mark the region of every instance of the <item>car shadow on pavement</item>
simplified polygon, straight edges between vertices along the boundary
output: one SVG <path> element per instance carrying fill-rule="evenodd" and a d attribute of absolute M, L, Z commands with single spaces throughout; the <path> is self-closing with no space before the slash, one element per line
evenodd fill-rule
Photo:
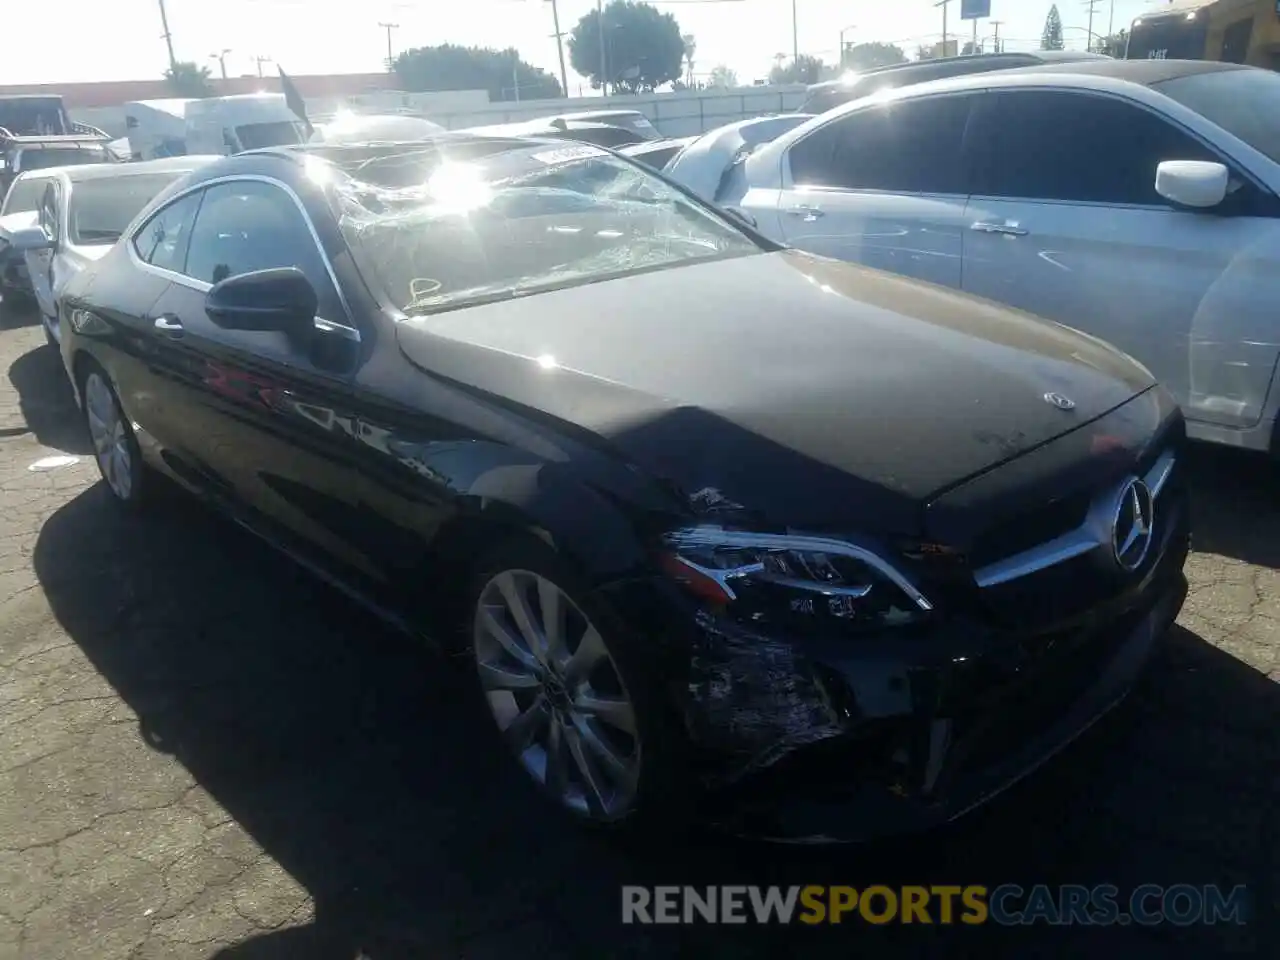
<path fill-rule="evenodd" d="M 39 324 L 39 315 L 38 310 L 33 301 L 29 301 L 19 297 L 0 297 L 0 330 L 10 330 Z"/>
<path fill-rule="evenodd" d="M 42 446 L 72 454 L 87 455 L 93 451 L 87 431 L 77 409 L 73 392 L 58 351 L 48 344 L 44 344 L 19 356 L 9 367 L 9 379 L 18 397 L 20 412 L 28 430 Z"/>
<path fill-rule="evenodd" d="M 1280 460 L 1259 453 L 1206 444 L 1191 444 L 1185 457 L 1193 488 L 1205 494 L 1195 499 L 1193 518 L 1194 549 L 1274 569 L 1280 567 Z"/>
<path fill-rule="evenodd" d="M 991 805 L 947 829 L 904 842 L 824 849 L 771 847 L 700 836 L 634 846 L 569 829 L 518 778 L 450 666 L 373 619 L 234 527 L 182 498 L 165 496 L 152 513 L 131 520 L 98 484 L 58 510 L 44 525 L 33 555 L 36 572 L 57 619 L 138 718 L 139 734 L 154 750 L 170 755 L 314 901 L 314 917 L 303 926 L 263 933 L 216 954 L 226 960 L 261 958 L 656 957 L 877 956 L 1078 957 L 1099 943 L 1137 957 L 1201 957 L 1257 948 L 1271 926 L 1083 929 L 872 925 L 856 919 L 819 929 L 622 927 L 621 884 L 1046 884 L 1243 883 L 1267 898 L 1274 893 L 1277 840 L 1270 815 L 1280 741 L 1280 701 L 1267 678 L 1185 630 L 1175 629 L 1139 691 L 1070 749 Z"/>

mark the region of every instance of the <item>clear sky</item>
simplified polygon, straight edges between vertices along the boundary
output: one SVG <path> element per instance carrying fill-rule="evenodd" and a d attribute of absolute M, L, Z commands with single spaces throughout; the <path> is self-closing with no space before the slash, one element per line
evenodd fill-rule
<path fill-rule="evenodd" d="M 165 0 L 177 58 L 202 62 L 218 72 L 218 62 L 209 56 L 225 48 L 228 75 L 257 73 L 256 56 L 270 57 L 292 74 L 377 71 L 386 57 L 386 34 L 379 22 L 399 24 L 391 37 L 395 50 L 444 42 L 518 48 L 526 60 L 558 73 L 550 0 Z M 160 77 L 167 65 L 158 0 L 12 0 L 4 4 L 0 83 L 44 83 Z M 729 65 L 745 83 L 766 74 L 776 53 L 792 53 L 792 0 L 668 0 L 658 5 L 678 18 L 683 31 L 697 36 L 696 73 L 705 73 L 718 64 Z M 943 16 L 932 0 L 796 0 L 800 52 L 836 60 L 841 29 L 852 26 L 845 39 L 898 41 L 912 54 L 918 43 L 940 40 Z M 1009 50 L 1036 47 L 1050 3 L 1046 0 L 990 0 Z M 1094 31 L 1106 34 L 1113 7 L 1117 30 L 1162 0 L 1096 0 Z M 1088 17 L 1086 0 L 1060 0 L 1068 47 L 1084 47 Z M 558 0 L 563 31 L 596 5 L 595 0 Z M 951 0 L 949 30 L 969 38 L 972 25 L 959 22 L 960 0 Z M 980 20 L 979 36 L 990 36 L 994 28 Z M 570 92 L 577 95 L 579 79 L 570 73 Z"/>

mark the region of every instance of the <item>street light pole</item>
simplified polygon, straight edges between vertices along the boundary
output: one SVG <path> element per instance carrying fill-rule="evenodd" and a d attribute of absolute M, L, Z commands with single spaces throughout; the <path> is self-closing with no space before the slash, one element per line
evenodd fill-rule
<path fill-rule="evenodd" d="M 844 69 L 846 57 L 846 48 L 844 39 L 846 32 L 856 29 L 856 25 L 848 25 L 839 31 L 840 66 Z"/>
<path fill-rule="evenodd" d="M 224 81 L 228 79 L 225 63 L 225 56 L 232 51 L 229 49 L 224 49 L 220 52 L 211 54 L 209 58 L 219 60 L 221 77 Z"/>

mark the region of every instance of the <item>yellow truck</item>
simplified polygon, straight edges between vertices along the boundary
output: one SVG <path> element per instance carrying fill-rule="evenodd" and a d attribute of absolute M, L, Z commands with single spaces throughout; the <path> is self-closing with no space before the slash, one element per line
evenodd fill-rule
<path fill-rule="evenodd" d="M 1246 64 L 1280 71 L 1280 0 L 1171 0 L 1134 20 L 1130 29 L 1125 59 L 1198 59 Z"/>

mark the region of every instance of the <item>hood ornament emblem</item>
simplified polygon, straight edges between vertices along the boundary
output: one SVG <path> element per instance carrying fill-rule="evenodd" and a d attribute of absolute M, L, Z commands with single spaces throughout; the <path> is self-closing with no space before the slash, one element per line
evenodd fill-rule
<path fill-rule="evenodd" d="M 1043 400 L 1059 410 L 1068 411 L 1074 409 L 1076 405 L 1074 401 L 1064 395 L 1054 392 L 1048 392 L 1043 395 Z"/>

